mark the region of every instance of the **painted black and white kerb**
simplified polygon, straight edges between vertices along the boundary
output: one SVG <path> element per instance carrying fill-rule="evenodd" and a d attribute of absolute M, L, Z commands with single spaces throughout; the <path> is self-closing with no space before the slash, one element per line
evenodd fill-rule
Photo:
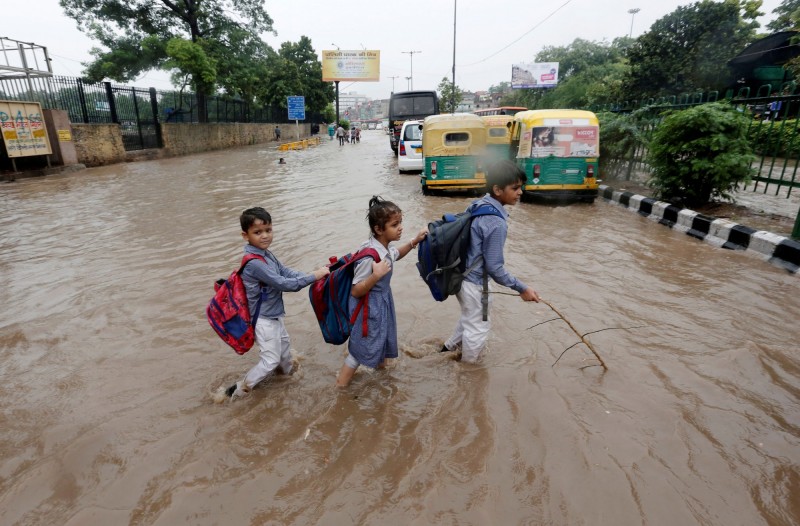
<path fill-rule="evenodd" d="M 716 246 L 734 250 L 745 250 L 753 252 L 763 259 L 796 274 L 800 268 L 800 243 L 789 238 L 765 231 L 758 231 L 749 227 L 724 219 L 715 218 L 665 202 L 628 192 L 617 191 L 606 185 L 600 185 L 600 195 L 605 198 L 660 223 Z"/>

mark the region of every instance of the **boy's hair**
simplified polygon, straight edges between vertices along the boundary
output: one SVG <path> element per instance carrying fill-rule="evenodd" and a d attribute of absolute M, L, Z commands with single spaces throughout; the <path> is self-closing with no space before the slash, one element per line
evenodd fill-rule
<path fill-rule="evenodd" d="M 256 220 L 260 220 L 265 224 L 271 224 L 272 222 L 270 214 L 262 207 L 254 207 L 243 211 L 240 217 L 240 224 L 243 232 L 247 232 L 251 226 L 255 223 Z"/>
<path fill-rule="evenodd" d="M 402 214 L 401 209 L 394 203 L 383 199 L 379 196 L 373 196 L 370 201 L 367 217 L 369 224 L 371 234 L 375 235 L 375 227 L 385 228 L 385 226 L 395 214 Z"/>
<path fill-rule="evenodd" d="M 486 176 L 486 186 L 487 192 L 491 194 L 494 186 L 496 185 L 502 188 L 518 183 L 526 183 L 526 175 L 515 163 L 509 160 L 500 160 L 489 165 Z"/>

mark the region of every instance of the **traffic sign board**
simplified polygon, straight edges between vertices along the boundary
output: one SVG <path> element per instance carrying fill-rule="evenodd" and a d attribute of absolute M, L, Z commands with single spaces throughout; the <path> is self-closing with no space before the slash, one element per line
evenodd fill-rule
<path fill-rule="evenodd" d="M 305 120 L 305 111 L 304 96 L 287 96 L 288 104 L 288 120 Z"/>

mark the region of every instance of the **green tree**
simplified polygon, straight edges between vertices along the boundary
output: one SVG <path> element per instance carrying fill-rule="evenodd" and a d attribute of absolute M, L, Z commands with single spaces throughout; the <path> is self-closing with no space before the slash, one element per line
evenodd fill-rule
<path fill-rule="evenodd" d="M 724 89 L 732 82 L 731 73 L 726 63 L 755 38 L 758 25 L 756 18 L 764 13 L 758 12 L 762 0 L 723 0 L 718 2 L 702 0 L 693 4 L 679 7 L 671 13 L 656 21 L 647 32 L 638 38 L 629 49 L 627 54 L 630 64 L 630 72 L 625 80 L 623 88 L 627 97 L 633 99 L 659 96 L 697 90 Z"/>
<path fill-rule="evenodd" d="M 536 62 L 559 62 L 559 78 L 557 87 L 547 90 L 515 90 L 521 92 L 513 97 L 514 103 L 531 108 L 583 108 L 620 99 L 622 82 L 628 70 L 625 52 L 632 42 L 628 37 L 622 37 L 610 42 L 596 42 L 578 39 L 566 46 L 552 46 L 546 47 L 536 55 Z M 511 98 L 503 98 L 503 104 L 511 103 Z"/>
<path fill-rule="evenodd" d="M 440 109 L 441 113 L 454 113 L 458 105 L 463 99 L 462 91 L 458 86 L 453 84 L 452 79 L 448 79 L 447 77 L 443 77 L 437 88 L 440 102 Z"/>
<path fill-rule="evenodd" d="M 336 118 L 335 108 L 332 103 L 328 103 L 322 111 L 321 116 L 324 122 L 330 123 L 335 122 Z"/>
<path fill-rule="evenodd" d="M 502 81 L 498 85 L 494 85 L 490 86 L 488 90 L 490 94 L 498 94 L 502 95 L 505 94 L 511 90 L 511 83 L 506 81 Z"/>
<path fill-rule="evenodd" d="M 266 77 L 270 82 L 261 82 L 259 87 L 256 91 L 258 100 L 264 104 L 280 106 L 284 109 L 287 105 L 287 96 L 304 95 L 307 109 L 312 112 L 322 112 L 330 102 L 335 99 L 335 91 L 332 83 L 322 81 L 322 67 L 308 37 L 303 35 L 297 43 L 284 42 L 278 52 L 271 51 L 266 60 Z"/>
<path fill-rule="evenodd" d="M 609 176 L 630 180 L 635 166 L 634 157 L 638 149 L 646 144 L 646 136 L 644 132 L 647 128 L 646 112 L 642 109 L 632 113 L 599 112 L 597 115 L 600 122 L 600 148 L 599 165 L 600 173 L 604 178 Z"/>
<path fill-rule="evenodd" d="M 648 146 L 647 162 L 651 168 L 652 176 L 650 182 L 658 198 L 692 207 L 707 203 L 713 198 L 732 199 L 732 193 L 738 185 L 748 183 L 753 173 L 751 164 L 755 159 L 746 135 L 749 118 L 728 103 L 710 103 L 667 114 L 653 134 Z"/>
<path fill-rule="evenodd" d="M 785 0 L 771 12 L 776 15 L 776 19 L 767 24 L 766 27 L 771 30 L 777 32 L 796 29 L 800 20 L 800 0 Z"/>
<path fill-rule="evenodd" d="M 236 67 L 256 49 L 263 53 L 266 47 L 260 39 L 260 33 L 272 31 L 272 20 L 264 9 L 262 0 L 65 0 L 59 0 L 66 14 L 78 22 L 78 28 L 87 33 L 104 48 L 92 48 L 93 61 L 87 64 L 85 74 L 90 80 L 99 81 L 106 77 L 123 82 L 132 80 L 144 72 L 154 69 L 169 69 L 184 77 L 196 92 L 203 110 L 206 96 L 210 94 L 218 81 L 232 91 L 239 71 Z M 201 121 L 205 119 L 205 110 L 200 112 Z"/>

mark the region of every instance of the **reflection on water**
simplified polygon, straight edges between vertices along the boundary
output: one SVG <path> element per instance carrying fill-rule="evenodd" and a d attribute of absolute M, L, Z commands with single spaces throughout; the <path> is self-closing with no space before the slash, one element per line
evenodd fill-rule
<path fill-rule="evenodd" d="M 285 295 L 288 328 L 301 369 L 292 377 L 269 379 L 242 402 L 215 406 L 208 394 L 242 375 L 258 356 L 237 356 L 220 342 L 203 317 L 213 280 L 230 272 L 241 256 L 238 215 L 247 206 L 265 206 L 274 217 L 276 255 L 290 267 L 309 270 L 356 247 L 368 234 L 364 210 L 373 193 L 395 201 L 403 208 L 406 236 L 445 212 L 461 211 L 470 197 L 422 197 L 417 176 L 399 175 L 384 133 L 367 131 L 357 146 L 324 142 L 319 148 L 283 154 L 289 164 L 278 165 L 278 151 L 260 146 L 175 159 L 112 166 L 0 185 L 1 306 L 0 524 L 640 524 L 797 524 L 800 520 L 800 407 L 800 359 L 796 353 L 800 304 L 795 278 L 749 255 L 716 249 L 600 201 L 593 206 L 545 207 L 523 203 L 512 209 L 506 265 L 561 311 L 582 332 L 603 330 L 588 336 L 610 368 L 604 373 L 586 348 L 575 346 L 553 367 L 554 361 L 577 337 L 562 321 L 539 322 L 555 317 L 547 307 L 495 294 L 490 347 L 480 365 L 464 365 L 436 352 L 457 320 L 457 302 L 434 303 L 413 266 L 413 254 L 398 264 L 393 280 L 402 355 L 388 370 L 358 372 L 349 390 L 332 388 L 344 349 L 323 343 L 304 292 Z"/>

